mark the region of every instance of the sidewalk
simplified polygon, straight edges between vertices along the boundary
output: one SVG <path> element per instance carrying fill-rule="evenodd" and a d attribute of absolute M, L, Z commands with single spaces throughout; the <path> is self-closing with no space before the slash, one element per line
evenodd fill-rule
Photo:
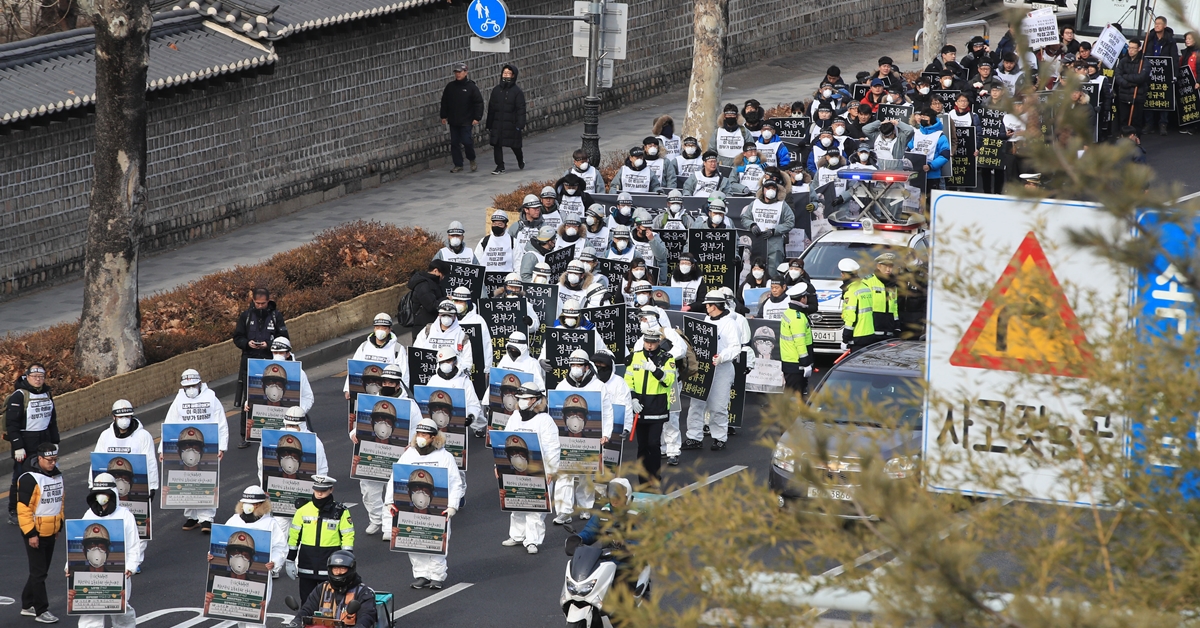
<path fill-rule="evenodd" d="M 530 137 L 525 143 L 526 169 L 517 170 L 509 159 L 507 175 L 491 176 L 491 147 L 477 147 L 479 171 L 449 174 L 450 165 L 416 173 L 386 185 L 340 198 L 267 222 L 248 226 L 218 237 L 199 241 L 174 250 L 142 258 L 139 265 L 139 284 L 142 297 L 163 291 L 232 266 L 258 263 L 274 254 L 309 242 L 316 233 L 345 222 L 360 219 L 423 227 L 442 234 L 451 220 L 460 220 L 467 230 L 467 242 L 473 246 L 484 234 L 484 211 L 494 195 L 509 192 L 523 182 L 559 178 L 570 165 L 570 153 L 581 144 L 582 123 Z M 906 71 L 918 65 L 911 61 L 911 41 L 919 23 L 887 33 L 768 60 L 725 75 L 724 101 L 740 104 L 753 97 L 767 107 L 811 97 L 828 66 L 838 64 L 846 81 L 851 83 L 857 70 L 875 70 L 877 57 L 889 55 Z M 0 303 L 0 334 L 24 332 L 78 319 L 82 306 L 83 281 L 78 280 Z M 669 92 L 600 117 L 601 153 L 637 146 L 650 132 L 653 118 L 665 113 L 671 115 L 681 131 L 687 92 L 686 83 Z M 950 22 L 970 21 L 995 12 L 987 7 L 972 13 L 950 15 Z M 949 41 L 959 45 L 983 29 L 951 31 Z M 997 40 L 1004 28 L 998 18 L 992 16 L 992 37 Z"/>

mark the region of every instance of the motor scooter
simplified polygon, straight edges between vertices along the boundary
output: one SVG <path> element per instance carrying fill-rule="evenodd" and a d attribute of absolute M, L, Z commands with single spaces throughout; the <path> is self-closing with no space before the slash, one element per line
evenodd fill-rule
<path fill-rule="evenodd" d="M 593 545 L 584 545 L 579 534 L 573 534 L 566 539 L 564 548 L 567 555 L 571 557 L 566 566 L 564 587 L 560 596 L 560 604 L 565 615 L 568 628 L 601 628 L 612 623 L 604 620 L 611 615 L 603 610 L 604 599 L 612 586 L 617 572 L 617 564 L 612 558 L 612 549 Z M 646 566 L 641 572 L 634 587 L 635 603 L 639 606 L 648 595 L 650 588 L 650 567 Z"/>

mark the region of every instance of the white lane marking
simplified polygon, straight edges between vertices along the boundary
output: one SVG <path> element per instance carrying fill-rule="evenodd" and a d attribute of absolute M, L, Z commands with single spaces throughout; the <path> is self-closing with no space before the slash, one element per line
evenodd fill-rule
<path fill-rule="evenodd" d="M 0 596 L 0 605 L 12 605 L 17 601 L 13 598 L 4 596 Z"/>
<path fill-rule="evenodd" d="M 418 602 L 409 605 L 394 612 L 392 616 L 393 621 L 398 619 L 455 594 L 473 586 L 473 583 L 458 583 L 433 595 Z"/>
<path fill-rule="evenodd" d="M 157 610 L 137 617 L 137 625 L 168 615 L 178 613 L 188 613 L 196 616 L 174 625 L 170 628 L 189 628 L 211 620 L 221 622 L 210 628 L 234 628 L 238 622 L 227 620 L 217 620 L 213 618 L 203 617 L 203 608 L 193 607 L 178 607 Z M 284 622 L 291 621 L 294 616 L 280 613 L 267 613 L 268 618 L 277 618 Z"/>
<path fill-rule="evenodd" d="M 735 465 L 708 477 L 703 481 L 690 484 L 670 493 L 665 496 L 670 499 L 675 499 L 685 494 L 716 482 L 748 468 L 747 466 L 741 465 Z"/>

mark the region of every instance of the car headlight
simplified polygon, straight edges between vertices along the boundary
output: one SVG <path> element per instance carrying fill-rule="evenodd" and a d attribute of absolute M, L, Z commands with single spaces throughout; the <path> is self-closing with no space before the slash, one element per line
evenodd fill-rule
<path fill-rule="evenodd" d="M 772 464 L 777 467 L 790 473 L 794 471 L 795 466 L 794 461 L 794 453 L 792 449 L 781 442 L 777 444 L 773 454 Z"/>
<path fill-rule="evenodd" d="M 574 595 L 581 595 L 585 596 L 591 593 L 597 583 L 597 579 L 593 579 L 577 584 L 568 580 L 566 586 L 568 592 Z"/>
<path fill-rule="evenodd" d="M 902 479 L 914 474 L 917 467 L 918 460 L 917 456 L 900 456 L 888 460 L 883 469 L 886 474 L 891 478 L 896 479 Z"/>

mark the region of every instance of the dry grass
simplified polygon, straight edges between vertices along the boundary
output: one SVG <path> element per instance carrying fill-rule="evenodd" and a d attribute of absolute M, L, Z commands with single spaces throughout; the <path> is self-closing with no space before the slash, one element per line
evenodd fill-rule
<path fill-rule="evenodd" d="M 288 318 L 334 305 L 364 293 L 406 281 L 415 272 L 423 269 L 441 245 L 439 235 L 418 229 L 400 227 L 373 222 L 357 221 L 322 232 L 309 244 L 277 254 L 262 264 L 237 267 L 209 275 L 170 291 L 143 298 L 140 303 L 143 342 L 148 363 L 156 363 L 182 353 L 230 339 L 240 312 L 246 308 L 251 290 L 261 286 L 270 289 L 280 311 Z M 0 382 L 13 382 L 25 366 L 34 361 L 45 363 L 53 391 L 61 393 L 90 385 L 94 379 L 76 373 L 74 351 L 79 324 L 69 322 L 31 333 L 0 338 Z"/>

